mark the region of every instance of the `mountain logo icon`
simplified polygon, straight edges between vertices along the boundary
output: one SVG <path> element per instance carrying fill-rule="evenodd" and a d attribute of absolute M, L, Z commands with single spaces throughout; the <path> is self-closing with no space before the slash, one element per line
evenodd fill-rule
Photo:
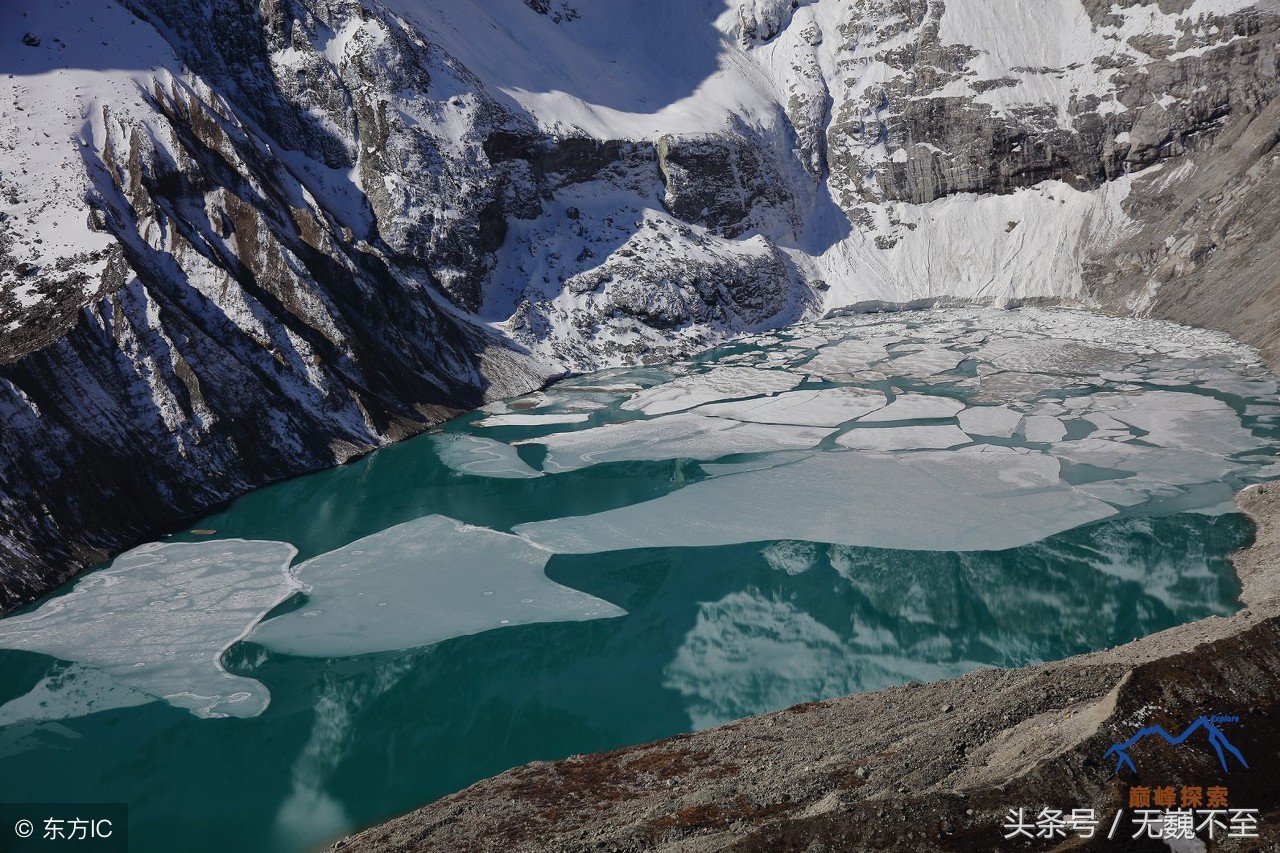
<path fill-rule="evenodd" d="M 1206 732 L 1209 743 L 1214 749 L 1225 772 L 1229 772 L 1228 755 L 1232 756 L 1247 770 L 1248 765 L 1238 748 L 1234 746 L 1226 735 L 1217 724 L 1221 722 L 1239 722 L 1239 717 L 1201 716 L 1192 723 L 1179 735 L 1172 735 L 1160 725 L 1144 727 L 1140 729 L 1126 741 L 1112 745 L 1104 754 L 1104 760 L 1116 755 L 1117 763 L 1116 770 L 1118 774 L 1125 765 L 1133 772 L 1137 772 L 1136 766 L 1127 751 L 1145 738 L 1157 736 L 1173 746 L 1180 746 L 1185 743 L 1198 731 Z"/>

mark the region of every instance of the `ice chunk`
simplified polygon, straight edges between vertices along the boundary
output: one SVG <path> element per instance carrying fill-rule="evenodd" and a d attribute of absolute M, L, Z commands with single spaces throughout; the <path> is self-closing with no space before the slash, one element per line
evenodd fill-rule
<path fill-rule="evenodd" d="M 492 439 L 453 433 L 443 433 L 432 436 L 438 454 L 446 466 L 459 473 L 480 476 L 502 478 L 535 478 L 543 475 L 519 458 L 518 451 L 510 445 Z"/>
<path fill-rule="evenodd" d="M 888 401 L 882 392 L 850 387 L 839 387 L 819 390 L 785 392 L 772 397 L 740 401 L 708 404 L 694 409 L 696 413 L 758 423 L 824 426 L 834 427 L 868 414 L 884 407 Z"/>
<path fill-rule="evenodd" d="M 1194 451 L 1153 447 L 1126 441 L 1090 437 L 1052 446 L 1049 452 L 1058 457 L 1071 462 L 1139 474 L 1152 481 L 1177 485 L 1186 485 L 1217 481 L 1246 470 L 1251 466 L 1216 455 Z"/>
<path fill-rule="evenodd" d="M 1024 436 L 1028 442 L 1045 443 L 1053 443 L 1061 441 L 1067 434 L 1067 427 L 1057 418 L 1045 415 L 1037 415 L 1026 418 L 1023 428 Z"/>
<path fill-rule="evenodd" d="M 968 434 L 1004 438 L 1011 438 L 1022 418 L 1022 414 L 1004 406 L 980 406 L 968 408 L 958 414 L 958 421 L 961 428 Z"/>
<path fill-rule="evenodd" d="M 881 369 L 890 376 L 899 376 L 927 377 L 955 369 L 967 356 L 963 353 L 944 348 L 930 348 L 896 358 L 882 365 Z"/>
<path fill-rule="evenodd" d="M 1073 341 L 1049 338 L 1032 339 L 1003 339 L 987 344 L 979 350 L 978 357 L 1002 370 L 1033 373 L 1093 374 L 1123 369 L 1138 361 L 1138 356 L 1106 348 L 1091 346 Z"/>
<path fill-rule="evenodd" d="M 888 356 L 886 346 L 893 339 L 882 338 L 878 339 L 848 340 L 821 349 L 815 357 L 802 366 L 806 371 L 826 379 L 841 380 L 852 374 L 864 372 L 886 360 Z"/>
<path fill-rule="evenodd" d="M 1061 481 L 1057 460 L 1044 454 L 966 454 L 941 451 L 896 455 L 850 452 L 820 453 L 792 464 L 704 480 L 657 499 L 596 514 L 519 525 L 515 531 L 556 552 L 584 553 L 644 547 L 697 546 L 789 539 L 891 548 L 938 550 L 996 550 L 1033 542 L 1051 534 L 1112 515 L 1116 510 Z"/>
<path fill-rule="evenodd" d="M 684 412 L 652 419 L 623 422 L 574 432 L 560 433 L 517 442 L 521 444 L 541 444 L 549 449 L 542 467 L 548 473 L 560 473 L 606 462 L 638 460 L 664 460 L 680 458 L 710 460 L 733 454 L 812 448 L 833 433 L 834 429 L 750 423 Z"/>
<path fill-rule="evenodd" d="M 443 516 L 428 516 L 387 529 L 301 564 L 294 571 L 310 599 L 303 607 L 261 623 L 248 639 L 275 651 L 309 657 L 340 657 L 426 646 L 452 638 L 507 626 L 539 622 L 580 621 L 625 615 L 625 611 L 605 601 L 550 581 L 543 570 L 551 554 L 518 537 L 468 525 Z"/>
<path fill-rule="evenodd" d="M 964 409 L 964 404 L 956 399 L 946 397 L 908 393 L 899 396 L 887 406 L 861 418 L 861 422 L 877 422 L 953 418 Z"/>
<path fill-rule="evenodd" d="M 1131 435 L 1127 425 L 1105 414 L 1098 412 L 1092 412 L 1083 416 L 1083 419 L 1093 424 L 1099 431 L 1116 432 L 1122 432 L 1126 435 Z"/>
<path fill-rule="evenodd" d="M 803 381 L 803 376 L 781 370 L 746 367 L 721 367 L 703 373 L 687 375 L 637 393 L 621 405 L 624 410 L 641 411 L 649 415 L 659 415 L 689 409 L 704 403 L 776 393 L 793 389 Z"/>
<path fill-rule="evenodd" d="M 948 448 L 970 443 L 972 439 L 957 427 L 952 425 L 935 426 L 915 426 L 854 429 L 837 438 L 837 443 L 853 449 L 876 451 L 891 451 L 936 448 Z"/>
<path fill-rule="evenodd" d="M 265 614 L 297 589 L 286 569 L 297 551 L 288 543 L 231 539 L 196 543 L 152 543 L 120 555 L 108 567 L 83 576 L 69 593 L 47 600 L 37 610 L 0 620 L 0 647 L 27 650 L 100 668 L 118 684 L 162 699 L 202 717 L 250 717 L 261 713 L 268 705 L 269 693 L 260 682 L 228 673 L 220 663 L 223 652 L 242 637 Z"/>
<path fill-rule="evenodd" d="M 549 413 L 547 414 L 504 414 L 492 415 L 481 420 L 475 422 L 474 426 L 483 427 L 528 426 L 537 427 L 546 425 L 569 424 L 581 423 L 589 420 L 590 415 L 586 413 Z"/>
<path fill-rule="evenodd" d="M 1185 392 L 1145 391 L 1133 393 L 1102 393 L 1094 395 L 1094 407 L 1116 420 L 1145 431 L 1144 441 L 1166 447 L 1222 454 L 1228 454 L 1259 448 L 1264 444 L 1242 426 L 1238 415 L 1225 403 L 1210 397 Z"/>
<path fill-rule="evenodd" d="M 1065 377 L 1041 374 L 1014 372 L 1001 372 L 992 374 L 980 373 L 976 383 L 978 393 L 974 396 L 976 401 L 1001 403 L 1017 400 L 1031 400 L 1048 390 L 1064 389 L 1076 386 L 1079 382 Z"/>

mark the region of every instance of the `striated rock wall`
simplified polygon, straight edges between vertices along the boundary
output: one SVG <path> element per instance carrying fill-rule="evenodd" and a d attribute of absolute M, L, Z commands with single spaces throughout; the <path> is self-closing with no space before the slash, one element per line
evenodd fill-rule
<path fill-rule="evenodd" d="M 1239 0 L 1164 2 L 909 0 L 628 4 L 535 0 L 501 6 L 475 0 L 211 0 L 203 4 L 18 0 L 0 11 L 0 32 L 37 35 L 0 52 L 0 582 L 0 613 L 32 598 L 104 555 L 257 485 L 345 460 L 493 397 L 524 391 L 556 373 L 674 356 L 736 335 L 850 305 L 951 298 L 1008 304 L 1052 297 L 1225 328 L 1267 348 L 1277 341 L 1270 258 L 1280 4 Z"/>

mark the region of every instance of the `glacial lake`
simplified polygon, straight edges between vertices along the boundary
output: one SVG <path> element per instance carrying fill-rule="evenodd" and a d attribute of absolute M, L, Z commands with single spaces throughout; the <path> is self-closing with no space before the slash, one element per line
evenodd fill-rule
<path fill-rule="evenodd" d="M 806 701 L 1084 653 L 1237 607 L 1239 587 L 1227 558 L 1252 532 L 1231 501 L 1240 487 L 1280 475 L 1278 385 L 1247 350 L 1218 335 L 1160 323 L 1056 310 L 954 310 L 838 317 L 734 342 L 682 362 L 603 371 L 491 406 L 340 468 L 258 490 L 173 537 L 135 549 L 0 624 L 0 802 L 128 802 L 134 851 L 303 851 L 522 763 L 634 744 Z"/>

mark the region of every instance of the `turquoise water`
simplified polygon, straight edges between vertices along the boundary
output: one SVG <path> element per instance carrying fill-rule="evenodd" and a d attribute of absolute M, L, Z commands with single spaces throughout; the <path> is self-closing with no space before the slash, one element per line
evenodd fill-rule
<path fill-rule="evenodd" d="M 682 364 L 610 372 L 464 418 L 335 470 L 258 490 L 197 524 L 163 544 L 261 540 L 292 543 L 299 564 L 405 523 L 437 515 L 540 543 L 549 580 L 622 609 L 627 615 L 510 625 L 406 650 L 307 657 L 274 651 L 251 636 L 230 644 L 222 663 L 270 700 L 257 716 L 206 718 L 146 693 L 146 680 L 125 682 L 79 656 L 0 648 L 0 801 L 128 801 L 135 850 L 303 851 L 522 763 L 637 743 L 807 701 L 994 666 L 1017 666 L 1109 646 L 1186 621 L 1235 610 L 1239 588 L 1226 556 L 1249 541 L 1250 525 L 1223 502 L 1242 485 L 1271 475 L 1280 413 L 1273 380 L 1217 338 L 1126 325 L 1108 331 L 1126 343 L 1104 351 L 1060 315 L 968 313 L 835 321 L 726 347 Z M 658 390 L 683 383 L 705 397 L 701 376 L 743 364 L 796 374 L 800 381 L 777 395 L 852 387 L 882 393 L 886 402 L 939 396 L 969 407 L 1007 407 L 1023 419 L 1005 435 L 984 435 L 936 400 L 907 418 L 845 422 L 829 428 L 802 422 L 752 434 L 688 432 Z M 880 489 L 883 501 L 852 500 L 823 522 L 831 507 L 775 505 L 792 470 L 821 495 L 812 459 L 837 472 L 856 460 L 861 480 L 846 487 Z M 986 512 L 1018 544 L 997 550 L 933 548 L 939 542 L 961 543 Z M 877 336 L 921 348 L 862 361 L 832 347 Z M 284 624 L 317 608 L 306 591 L 283 595 L 266 622 Z M 732 528 L 746 498 L 765 507 L 759 539 Z M 725 373 L 706 405 L 753 395 Z M 673 525 L 682 495 L 697 496 L 698 520 Z M 992 345 L 1023 340 L 1035 371 Z M 80 608 L 72 592 L 23 615 Z M 482 418 L 541 415 L 562 421 L 480 424 Z M 937 480 L 929 494 L 904 492 L 920 470 Z M 882 441 L 924 447 L 873 451 L 848 449 Z M 798 396 L 795 421 L 824 420 Z M 909 429 L 974 429 L 956 446 L 952 433 Z M 871 482 L 883 464 L 907 472 Z M 871 544 L 889 530 L 900 548 Z M 937 474 L 958 459 L 956 482 Z M 638 423 L 634 435 L 601 428 Z M 460 446 L 440 436 L 492 441 Z"/>

